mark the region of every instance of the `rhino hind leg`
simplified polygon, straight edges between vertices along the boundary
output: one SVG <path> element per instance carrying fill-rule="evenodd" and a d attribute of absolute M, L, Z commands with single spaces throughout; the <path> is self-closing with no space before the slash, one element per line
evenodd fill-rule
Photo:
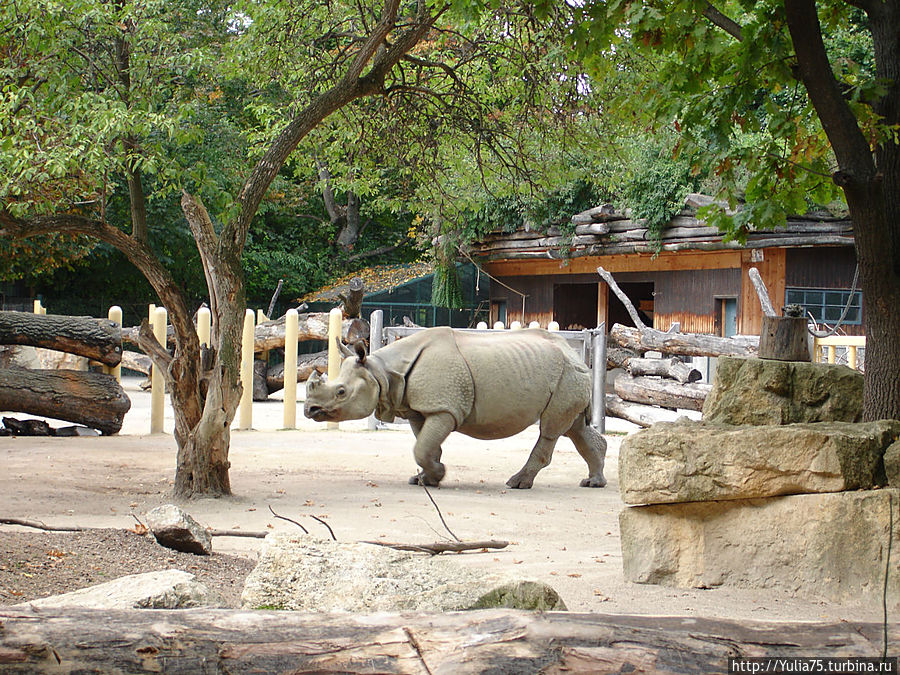
<path fill-rule="evenodd" d="M 455 428 L 455 419 L 448 413 L 438 413 L 427 417 L 417 416 L 411 417 L 409 421 L 416 438 L 414 449 L 414 457 L 421 471 L 409 479 L 409 484 L 415 485 L 438 486 L 445 475 L 446 471 L 444 464 L 440 462 L 442 451 L 441 444 Z"/>
<path fill-rule="evenodd" d="M 572 426 L 565 435 L 572 440 L 577 450 L 588 466 L 589 476 L 580 482 L 580 487 L 604 487 L 607 483 L 603 473 L 607 448 L 607 444 L 603 436 L 586 422 L 585 416 L 581 414 L 576 419 Z"/>
<path fill-rule="evenodd" d="M 507 480 L 506 485 L 511 488 L 518 489 L 528 489 L 532 487 L 534 479 L 538 472 L 550 463 L 558 436 L 546 436 L 542 433 L 532 450 L 524 466 L 515 474 Z"/>

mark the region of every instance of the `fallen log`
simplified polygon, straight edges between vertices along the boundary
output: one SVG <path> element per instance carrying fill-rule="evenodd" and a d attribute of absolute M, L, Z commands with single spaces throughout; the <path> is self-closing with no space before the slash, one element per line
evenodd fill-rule
<path fill-rule="evenodd" d="M 259 352 L 285 347 L 285 317 L 269 321 L 256 325 L 254 351 Z M 328 322 L 328 313 L 304 313 L 299 315 L 298 341 L 315 340 L 327 340 Z M 342 323 L 342 338 L 345 343 L 351 344 L 361 339 L 367 339 L 369 331 L 368 323 L 361 319 L 345 319 Z M 139 327 L 128 327 L 122 329 L 122 341 L 131 345 L 138 346 L 137 338 Z M 175 335 L 173 326 L 168 326 L 167 331 L 167 340 L 169 347 L 174 346 Z"/>
<path fill-rule="evenodd" d="M 640 329 L 628 327 L 620 324 L 614 324 L 610 333 L 610 340 L 623 347 L 638 351 L 657 351 L 668 354 L 677 354 L 689 356 L 756 356 L 759 340 L 758 336 L 736 336 L 728 338 L 705 334 L 681 333 L 668 333 L 650 328 Z"/>
<path fill-rule="evenodd" d="M 655 376 L 669 378 L 684 384 L 698 381 L 703 378 L 701 372 L 675 358 L 664 359 L 648 358 L 630 358 L 625 367 L 633 376 Z"/>
<path fill-rule="evenodd" d="M 263 401 L 267 399 L 269 394 L 267 386 L 266 376 L 268 367 L 267 361 L 259 359 L 255 359 L 253 365 L 253 382 L 252 401 Z"/>
<path fill-rule="evenodd" d="M 83 356 L 108 366 L 117 366 L 121 360 L 122 344 L 121 330 L 117 323 L 108 320 L 82 316 L 46 315 L 33 314 L 25 312 L 0 311 L 0 344 L 25 345 L 44 348 Z"/>
<path fill-rule="evenodd" d="M 314 352 L 316 353 L 298 355 L 297 376 L 297 382 L 304 382 L 311 376 L 313 372 L 317 371 L 321 374 L 327 373 L 327 351 Z M 266 383 L 269 395 L 284 388 L 284 363 L 269 368 L 266 374 Z"/>
<path fill-rule="evenodd" d="M 659 407 L 652 406 L 626 401 L 614 394 L 606 394 L 606 409 L 607 415 L 626 420 L 642 427 L 649 427 L 659 422 L 670 421 L 674 420 L 672 412 Z"/>
<path fill-rule="evenodd" d="M 439 673 L 611 672 L 693 674 L 729 672 L 729 658 L 746 656 L 805 657 L 811 655 L 880 657 L 883 630 L 890 643 L 900 639 L 900 624 L 785 622 L 741 621 L 692 617 L 607 615 L 560 612 L 537 613 L 498 609 L 463 612 L 358 615 L 214 609 L 164 610 L 98 610 L 67 608 L 32 609 L 25 606 L 0 609 L 0 668 L 6 673 L 83 672 L 250 672 Z"/>
<path fill-rule="evenodd" d="M 611 345 L 607 347 L 607 362 L 608 368 L 626 368 L 631 359 L 640 357 L 639 353 L 633 350 Z"/>
<path fill-rule="evenodd" d="M 152 363 L 150 357 L 138 352 L 126 350 L 122 354 L 121 366 L 126 369 L 141 373 L 146 375 L 150 375 Z"/>
<path fill-rule="evenodd" d="M 656 405 L 676 409 L 683 409 L 701 411 L 705 400 L 711 390 L 711 385 L 694 383 L 690 384 L 681 384 L 667 379 L 647 377 L 636 377 L 624 372 L 616 376 L 614 383 L 614 388 L 617 395 L 624 400 L 651 405 Z"/>
<path fill-rule="evenodd" d="M 103 373 L 59 370 L 30 370 L 14 368 L 10 369 L 0 369 L 0 411 L 20 412 L 72 422 L 96 429 L 105 435 L 116 434 L 121 428 L 124 416 L 131 406 L 130 400 L 114 377 Z"/>

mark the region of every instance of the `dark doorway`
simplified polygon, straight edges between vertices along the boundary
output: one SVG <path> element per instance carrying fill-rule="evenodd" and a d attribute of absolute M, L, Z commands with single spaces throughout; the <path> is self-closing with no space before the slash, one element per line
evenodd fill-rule
<path fill-rule="evenodd" d="M 598 295 L 598 283 L 568 283 L 568 284 L 554 284 L 553 307 L 554 320 L 559 323 L 560 329 L 565 330 L 579 330 L 587 328 L 593 328 L 597 327 Z"/>
<path fill-rule="evenodd" d="M 654 305 L 654 282 L 626 282 L 617 284 L 637 310 L 640 317 L 647 326 L 653 327 Z M 624 305 L 611 290 L 609 293 L 607 326 L 611 328 L 613 324 L 617 323 L 627 326 L 633 326 L 634 323 Z"/>

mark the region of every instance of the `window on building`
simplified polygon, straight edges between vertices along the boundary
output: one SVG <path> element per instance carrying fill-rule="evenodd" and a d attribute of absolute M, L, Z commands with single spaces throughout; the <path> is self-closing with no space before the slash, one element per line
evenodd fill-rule
<path fill-rule="evenodd" d="M 851 294 L 851 290 L 833 289 L 786 288 L 786 304 L 795 304 L 803 306 L 817 322 L 832 324 L 837 323 L 849 299 L 850 305 L 844 320 L 844 324 L 862 324 L 862 291 L 855 291 Z"/>

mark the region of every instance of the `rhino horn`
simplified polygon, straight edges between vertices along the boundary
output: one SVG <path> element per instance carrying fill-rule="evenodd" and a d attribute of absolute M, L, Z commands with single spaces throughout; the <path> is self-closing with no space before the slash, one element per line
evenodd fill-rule
<path fill-rule="evenodd" d="M 320 374 L 317 370 L 313 370 L 313 373 L 308 377 L 307 382 L 307 388 L 314 389 L 321 384 L 321 378 Z"/>

